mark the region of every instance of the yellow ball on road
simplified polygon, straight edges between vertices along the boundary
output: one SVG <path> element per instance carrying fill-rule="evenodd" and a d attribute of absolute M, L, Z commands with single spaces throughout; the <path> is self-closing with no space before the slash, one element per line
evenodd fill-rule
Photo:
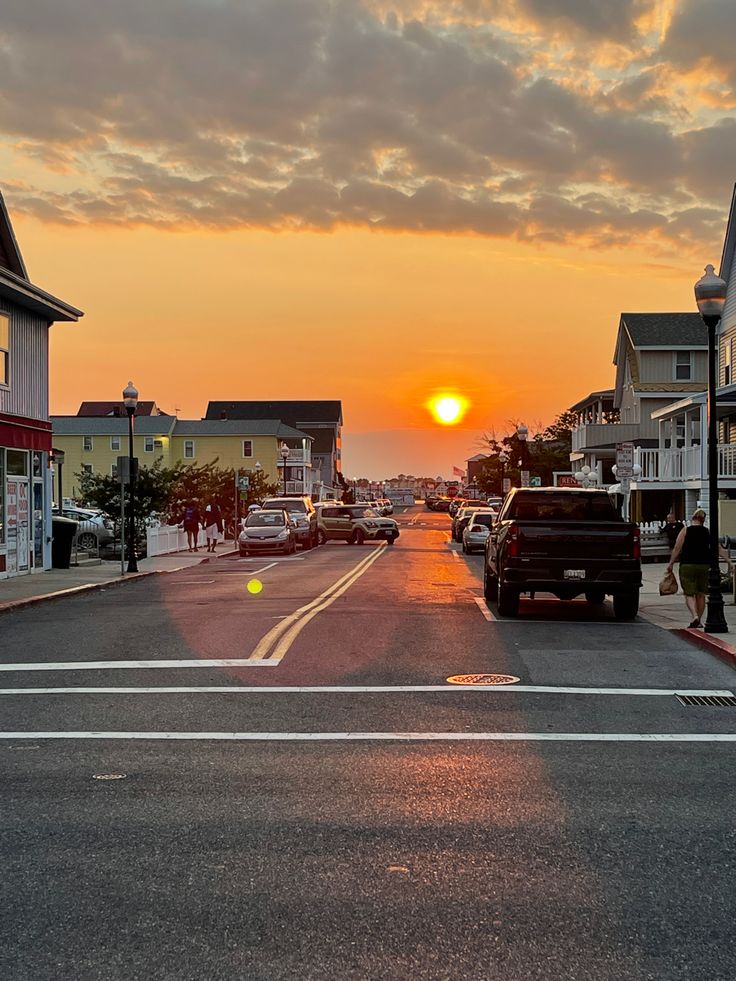
<path fill-rule="evenodd" d="M 259 594 L 263 589 L 263 583 L 258 579 L 250 579 L 247 584 L 247 588 L 250 593 L 254 595 Z"/>

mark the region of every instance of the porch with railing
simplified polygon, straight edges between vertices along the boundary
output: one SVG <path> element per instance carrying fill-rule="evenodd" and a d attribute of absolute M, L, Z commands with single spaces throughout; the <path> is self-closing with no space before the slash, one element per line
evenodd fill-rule
<path fill-rule="evenodd" d="M 636 461 L 642 468 L 642 474 L 637 478 L 637 482 L 673 482 L 702 480 L 704 475 L 707 480 L 707 448 L 697 445 L 678 449 L 649 449 L 639 448 L 636 452 Z M 736 444 L 718 444 L 718 479 L 736 479 Z"/>

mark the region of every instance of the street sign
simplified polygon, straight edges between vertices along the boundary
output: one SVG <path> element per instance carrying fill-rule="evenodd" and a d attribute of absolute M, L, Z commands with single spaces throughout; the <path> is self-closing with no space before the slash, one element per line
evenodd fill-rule
<path fill-rule="evenodd" d="M 533 476 L 530 480 L 529 487 L 541 487 L 542 484 L 541 477 L 537 476 Z"/>
<path fill-rule="evenodd" d="M 131 458 L 128 456 L 117 456 L 117 473 L 120 483 L 126 485 L 130 483 L 130 471 Z M 132 460 L 134 477 L 138 476 L 138 459 L 134 457 Z"/>
<path fill-rule="evenodd" d="M 616 476 L 619 480 L 622 477 L 629 477 L 633 474 L 634 456 L 634 443 L 616 443 Z"/>
<path fill-rule="evenodd" d="M 246 475 L 238 475 L 238 489 L 241 491 L 246 491 L 249 489 L 250 483 L 249 477 Z"/>
<path fill-rule="evenodd" d="M 521 487 L 530 487 L 530 473 L 526 470 L 521 470 Z"/>
<path fill-rule="evenodd" d="M 504 478 L 502 484 L 502 489 L 504 494 L 508 493 L 511 488 L 511 482 L 510 478 Z"/>

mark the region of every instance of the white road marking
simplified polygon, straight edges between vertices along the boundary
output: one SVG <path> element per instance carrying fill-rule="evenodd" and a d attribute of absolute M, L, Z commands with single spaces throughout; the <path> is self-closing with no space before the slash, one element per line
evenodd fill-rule
<path fill-rule="evenodd" d="M 486 695 L 497 693 L 562 694 L 620 696 L 697 696 L 701 697 L 734 696 L 732 690 L 605 688 L 597 688 L 512 685 L 495 686 L 485 685 L 446 685 L 387 686 L 172 686 L 138 687 L 96 687 L 0 688 L 0 695 L 97 694 L 190 694 L 201 693 L 224 694 L 311 694 L 436 693 L 475 692 Z"/>
<path fill-rule="evenodd" d="M 458 551 L 453 550 L 450 554 L 451 554 L 454 560 L 460 561 L 460 558 L 457 552 Z"/>
<path fill-rule="evenodd" d="M 0 741 L 38 740 L 134 740 L 157 741 L 241 741 L 308 742 L 331 741 L 458 742 L 535 742 L 539 741 L 586 742 L 731 743 L 736 742 L 736 733 L 599 733 L 503 732 L 294 732 L 143 731 L 0 731 Z"/>
<path fill-rule="evenodd" d="M 89 670 L 175 668 L 173 669 L 225 667 L 252 667 L 253 663 L 245 658 L 229 658 L 225 659 L 204 659 L 182 660 L 171 659 L 149 660 L 117 660 L 61 662 L 0 663 L 0 672 L 70 671 Z"/>
<path fill-rule="evenodd" d="M 259 569 L 252 570 L 248 569 L 248 574 L 252 576 L 262 573 L 276 566 L 277 562 L 271 562 L 271 563 Z"/>
<path fill-rule="evenodd" d="M 272 628 L 259 642 L 250 656 L 249 661 L 256 664 L 279 663 L 283 658 L 296 637 L 312 618 L 328 606 L 351 586 L 383 552 L 386 547 L 385 542 L 379 545 L 369 555 L 364 558 L 351 570 L 326 589 L 311 602 L 298 609 Z M 280 640 L 285 633 L 286 637 Z"/>
<path fill-rule="evenodd" d="M 486 602 L 483 597 L 474 597 L 474 600 L 485 619 L 490 622 L 494 622 L 495 619 Z"/>

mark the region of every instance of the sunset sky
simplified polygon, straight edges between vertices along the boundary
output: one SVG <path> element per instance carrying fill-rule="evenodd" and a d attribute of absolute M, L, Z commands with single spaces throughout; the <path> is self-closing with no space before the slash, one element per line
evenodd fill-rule
<path fill-rule="evenodd" d="M 79 325 L 57 325 L 52 332 L 52 412 L 75 412 L 81 399 L 113 399 L 132 378 L 142 396 L 183 417 L 201 417 L 210 398 L 341 398 L 345 412 L 344 463 L 348 477 L 446 473 L 479 450 L 479 436 L 524 420 L 532 431 L 593 389 L 612 385 L 615 332 L 621 311 L 694 310 L 692 286 L 707 261 L 718 265 L 736 170 L 736 4 L 731 0 L 120 0 L 3 0 L 0 24 L 0 181 L 32 281 L 86 311 Z M 458 427 L 441 427 L 429 416 L 427 399 L 445 391 L 465 397 L 470 407 Z"/>

